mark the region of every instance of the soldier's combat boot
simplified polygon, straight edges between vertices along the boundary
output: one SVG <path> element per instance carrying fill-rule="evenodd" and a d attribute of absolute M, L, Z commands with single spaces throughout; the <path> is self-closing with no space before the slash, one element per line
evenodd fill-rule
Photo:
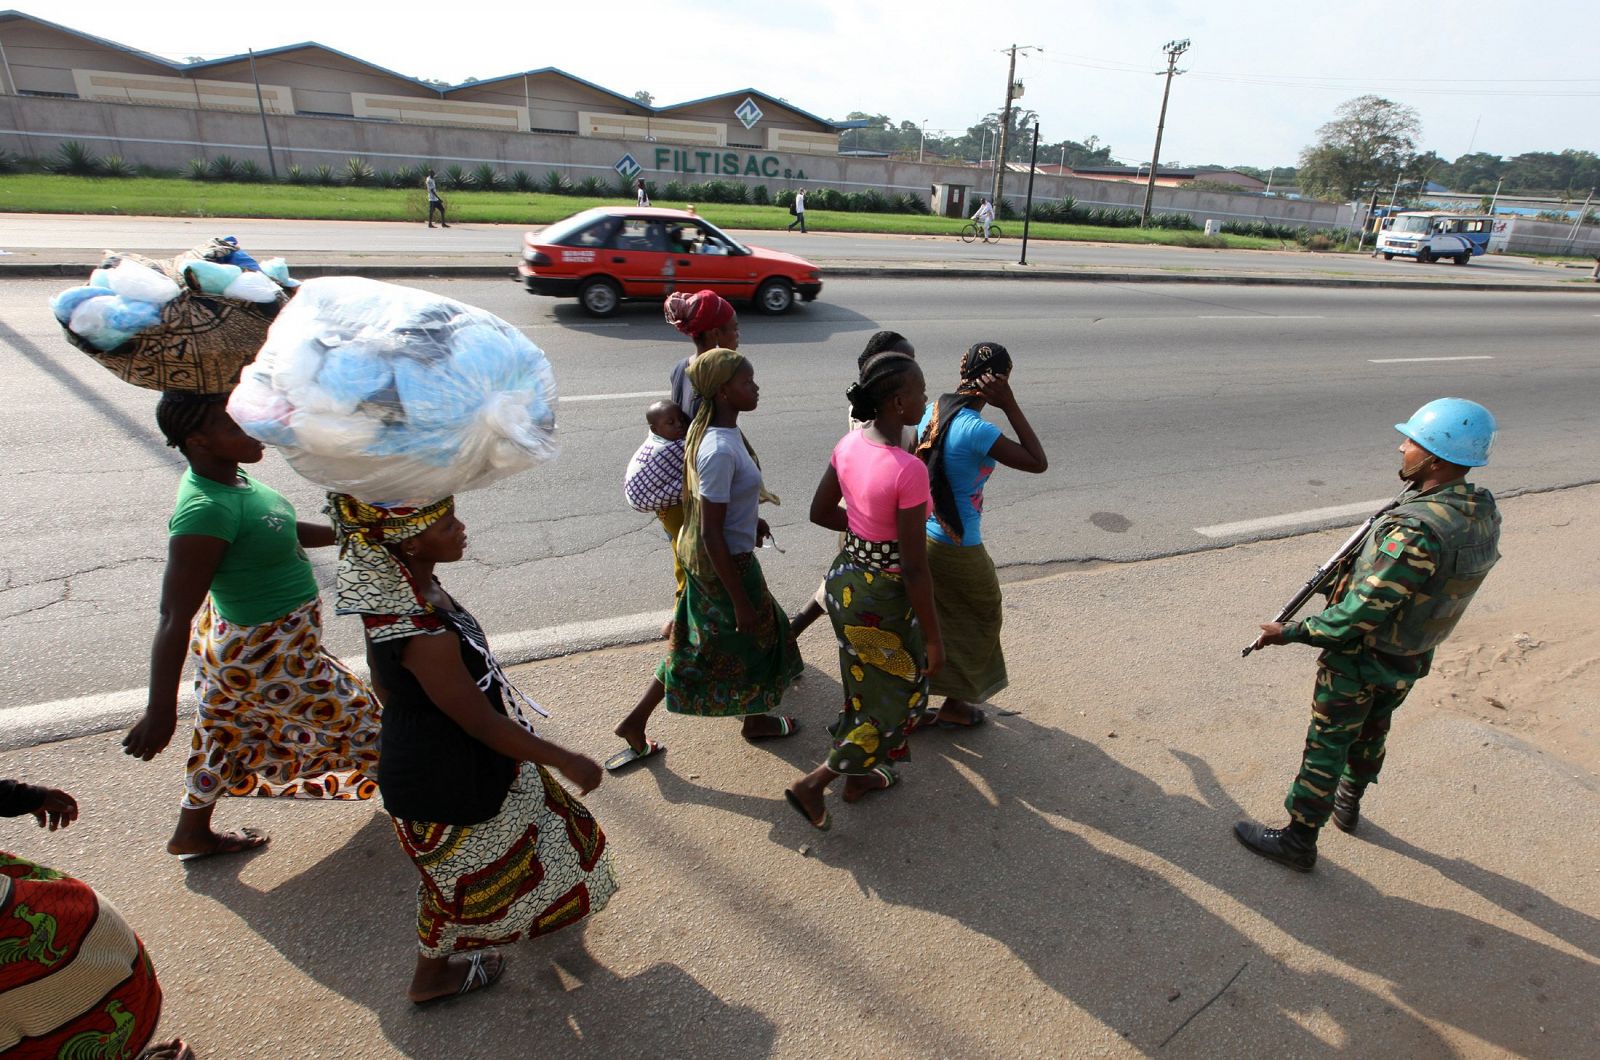
<path fill-rule="evenodd" d="M 1364 790 L 1364 785 L 1359 786 L 1342 777 L 1337 786 L 1334 797 L 1333 823 L 1343 832 L 1352 833 L 1356 831 L 1360 818 L 1360 803 Z"/>
<path fill-rule="evenodd" d="M 1283 828 L 1269 828 L 1257 822 L 1241 821 L 1234 826 L 1234 834 L 1241 844 L 1258 855 L 1300 872 L 1311 872 L 1317 860 L 1316 830 L 1294 822 Z"/>

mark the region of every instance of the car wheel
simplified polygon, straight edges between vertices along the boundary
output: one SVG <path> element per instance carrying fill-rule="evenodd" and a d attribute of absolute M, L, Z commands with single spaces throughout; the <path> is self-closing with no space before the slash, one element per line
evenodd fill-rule
<path fill-rule="evenodd" d="M 1468 264 L 1471 258 L 1470 252 L 1456 254 L 1453 258 L 1454 265 L 1462 266 Z"/>
<path fill-rule="evenodd" d="M 579 291 L 579 299 L 584 309 L 592 316 L 605 317 L 613 315 L 619 306 L 621 298 L 620 288 L 614 281 L 604 278 L 596 278 L 586 282 Z"/>
<path fill-rule="evenodd" d="M 769 315 L 780 315 L 789 311 L 794 302 L 794 289 L 788 281 L 780 278 L 772 278 L 763 282 L 758 289 L 754 300 L 757 308 L 762 312 Z"/>
<path fill-rule="evenodd" d="M 1395 255 L 1392 253 L 1387 253 L 1387 252 L 1383 254 L 1384 260 L 1388 261 L 1392 261 Z"/>
<path fill-rule="evenodd" d="M 1431 249 L 1425 247 L 1418 249 L 1417 260 L 1420 263 L 1431 263 L 1434 259 Z"/>

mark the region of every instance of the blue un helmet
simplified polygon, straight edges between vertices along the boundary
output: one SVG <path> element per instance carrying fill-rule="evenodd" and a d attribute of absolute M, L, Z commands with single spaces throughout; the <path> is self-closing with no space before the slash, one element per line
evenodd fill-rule
<path fill-rule="evenodd" d="M 1429 402 L 1417 410 L 1406 423 L 1395 425 L 1396 430 L 1435 456 L 1450 463 L 1467 467 L 1485 466 L 1498 430 L 1495 418 L 1487 408 L 1477 402 L 1460 398 L 1441 398 Z"/>

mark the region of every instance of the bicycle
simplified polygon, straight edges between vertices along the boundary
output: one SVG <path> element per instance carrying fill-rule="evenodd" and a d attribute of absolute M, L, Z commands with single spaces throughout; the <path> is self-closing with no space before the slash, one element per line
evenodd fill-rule
<path fill-rule="evenodd" d="M 989 227 L 989 234 L 985 237 L 981 226 L 974 222 L 970 222 L 961 229 L 960 238 L 965 243 L 970 243 L 977 239 L 981 239 L 985 243 L 998 243 L 1003 236 L 1003 232 L 998 224 L 991 223 Z"/>

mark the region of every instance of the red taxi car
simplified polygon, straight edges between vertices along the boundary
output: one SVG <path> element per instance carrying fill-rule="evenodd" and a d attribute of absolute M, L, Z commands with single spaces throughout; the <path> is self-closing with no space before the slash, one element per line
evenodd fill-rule
<path fill-rule="evenodd" d="M 797 297 L 814 301 L 822 287 L 819 268 L 802 258 L 773 250 L 745 245 L 702 218 L 684 211 L 654 208 L 601 207 L 588 210 L 526 235 L 520 273 L 530 294 L 578 298 L 587 313 L 602 317 L 613 314 L 623 299 L 661 299 L 673 291 L 714 290 L 728 299 L 750 299 L 761 312 L 778 315 L 789 310 Z"/>

